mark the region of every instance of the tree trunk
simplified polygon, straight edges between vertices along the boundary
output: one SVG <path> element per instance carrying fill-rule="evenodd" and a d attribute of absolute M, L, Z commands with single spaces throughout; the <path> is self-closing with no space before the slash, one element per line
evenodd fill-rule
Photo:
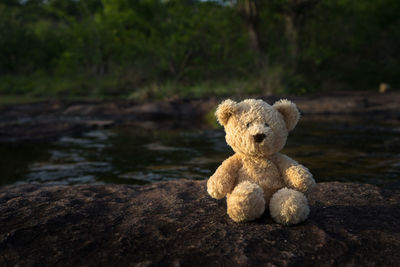
<path fill-rule="evenodd" d="M 286 6 L 282 8 L 285 21 L 285 34 L 288 44 L 288 49 L 290 66 L 295 70 L 296 70 L 298 64 L 301 59 L 301 31 L 305 21 L 307 13 L 311 12 L 318 4 L 321 0 L 291 0 Z"/>
<path fill-rule="evenodd" d="M 293 14 L 285 14 L 285 33 L 288 43 L 288 51 L 291 59 L 296 59 L 299 55 L 299 45 L 298 41 L 299 35 L 299 28 L 296 22 L 296 16 Z"/>
<path fill-rule="evenodd" d="M 250 48 L 256 53 L 260 53 L 260 35 L 258 27 L 259 19 L 258 14 L 258 10 L 257 6 L 256 1 L 252 0 L 243 0 L 242 5 L 242 13 L 246 22 L 247 27 L 248 31 L 249 41 Z"/>
<path fill-rule="evenodd" d="M 288 58 L 287 62 L 288 66 L 291 70 L 295 72 L 297 69 L 298 63 L 300 60 L 299 35 L 300 27 L 298 23 L 296 14 L 294 13 L 286 13 L 285 15 L 284 13 L 285 25 L 285 35 L 287 40 Z"/>

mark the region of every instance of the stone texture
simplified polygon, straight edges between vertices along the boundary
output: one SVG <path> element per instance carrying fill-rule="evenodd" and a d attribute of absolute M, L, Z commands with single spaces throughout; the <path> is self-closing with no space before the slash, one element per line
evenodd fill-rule
<path fill-rule="evenodd" d="M 400 185 L 395 185 L 384 188 L 368 185 L 345 183 L 320 183 L 310 196 L 311 214 L 307 221 L 299 225 L 287 227 L 274 223 L 268 214 L 253 222 L 237 224 L 227 217 L 225 200 L 214 200 L 207 195 L 205 181 L 183 181 L 162 182 L 144 186 L 118 185 L 90 185 L 68 186 L 14 185 L 0 188 L 0 266 L 46 266 L 51 265 L 84 266 L 208 266 L 277 266 L 307 265 L 328 266 L 332 265 L 365 266 L 396 266 L 400 261 Z"/>

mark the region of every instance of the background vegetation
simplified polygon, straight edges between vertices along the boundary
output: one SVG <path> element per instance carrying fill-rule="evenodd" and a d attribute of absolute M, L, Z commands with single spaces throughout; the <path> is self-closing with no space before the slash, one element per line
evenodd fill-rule
<path fill-rule="evenodd" d="M 376 89 L 380 83 L 385 82 L 397 89 L 400 83 L 400 1 L 386 0 L 357 1 L 351 0 L 241 0 L 233 1 L 157 0 L 2 0 L 0 4 L 0 95 L 19 95 L 39 97 L 129 97 L 137 99 L 252 93 L 305 93 L 315 91 L 357 89 L 361 90 Z"/>

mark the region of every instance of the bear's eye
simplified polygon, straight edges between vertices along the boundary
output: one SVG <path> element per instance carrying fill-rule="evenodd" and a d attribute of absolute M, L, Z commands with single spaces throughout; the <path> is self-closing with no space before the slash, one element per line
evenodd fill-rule
<path fill-rule="evenodd" d="M 246 124 L 246 127 L 249 128 L 250 126 L 250 122 Z"/>
<path fill-rule="evenodd" d="M 269 127 L 269 124 L 267 123 L 264 124 L 266 125 L 264 126 Z"/>

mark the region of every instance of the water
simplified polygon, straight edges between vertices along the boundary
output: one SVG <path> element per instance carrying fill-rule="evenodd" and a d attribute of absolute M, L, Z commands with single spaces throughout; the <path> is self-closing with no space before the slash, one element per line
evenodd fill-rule
<path fill-rule="evenodd" d="M 224 159 L 233 153 L 224 141 L 224 133 L 222 129 L 211 129 L 201 130 L 191 129 L 169 130 L 148 130 L 125 127 L 104 130 L 97 130 L 85 133 L 82 137 L 63 137 L 54 142 L 43 144 L 0 144 L 0 184 L 27 183 L 62 184 L 92 184 L 101 183 L 144 184 L 152 182 L 179 179 L 206 179 L 211 175 Z M 288 142 L 283 152 L 308 167 L 314 175 L 317 182 L 332 181 L 359 182 L 377 184 L 383 184 L 400 178 L 400 125 L 386 124 L 360 120 L 331 120 L 303 119 L 289 137 Z"/>

